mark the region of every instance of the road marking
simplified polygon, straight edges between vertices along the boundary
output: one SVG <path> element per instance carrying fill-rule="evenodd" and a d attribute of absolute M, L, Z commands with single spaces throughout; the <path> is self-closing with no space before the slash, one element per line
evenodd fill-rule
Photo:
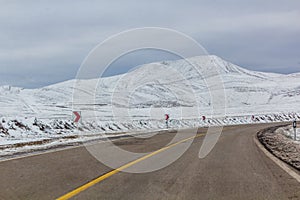
<path fill-rule="evenodd" d="M 67 200 L 82 192 L 87 189 L 100 182 L 127 168 L 136 164 L 159 153 L 171 148 L 177 145 L 192 139 L 202 136 L 206 135 L 204 134 L 198 134 L 195 136 L 193 136 L 180 141 L 172 144 L 168 146 L 162 148 L 158 150 L 148 154 L 138 159 L 128 163 L 101 176 L 83 185 L 64 195 L 56 199 L 57 200 Z"/>

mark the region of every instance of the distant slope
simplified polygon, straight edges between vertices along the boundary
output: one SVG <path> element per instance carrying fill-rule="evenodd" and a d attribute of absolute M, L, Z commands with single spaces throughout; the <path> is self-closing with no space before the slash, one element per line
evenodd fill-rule
<path fill-rule="evenodd" d="M 95 114 L 90 112 L 95 110 L 97 116 L 103 119 L 112 117 L 111 107 L 140 109 L 139 115 L 149 116 L 149 108 L 178 108 L 199 107 L 204 114 L 210 113 L 211 105 L 210 93 L 213 89 L 207 87 L 206 80 L 220 75 L 225 89 L 226 99 L 219 99 L 225 102 L 227 115 L 240 115 L 252 113 L 295 112 L 300 110 L 300 74 L 283 75 L 279 74 L 257 72 L 244 69 L 238 66 L 224 60 L 216 56 L 200 56 L 191 58 L 186 60 L 168 61 L 147 64 L 127 74 L 107 78 L 88 80 L 80 80 L 81 84 L 85 85 L 84 90 L 79 91 L 74 87 L 78 81 L 72 80 L 37 89 L 28 89 L 16 88 L 8 86 L 0 86 L 0 106 L 2 109 L 0 116 L 34 116 L 40 118 L 70 118 L 72 109 L 77 109 L 87 111 L 82 115 L 91 116 Z M 82 101 L 83 105 L 72 107 L 73 95 L 74 90 L 78 93 L 82 94 Z M 95 99 L 93 98 L 95 84 L 97 86 Z M 218 73 L 214 73 L 213 66 L 217 69 Z"/>

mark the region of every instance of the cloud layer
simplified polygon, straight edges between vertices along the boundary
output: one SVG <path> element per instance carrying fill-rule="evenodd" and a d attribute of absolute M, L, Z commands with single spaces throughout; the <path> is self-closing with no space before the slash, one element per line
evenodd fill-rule
<path fill-rule="evenodd" d="M 81 63 L 91 49 L 111 35 L 128 29 L 147 26 L 164 27 L 174 29 L 193 37 L 211 53 L 249 69 L 285 73 L 300 72 L 300 22 L 300 2 L 296 0 L 285 1 L 273 0 L 258 1 L 260 0 L 244 1 L 230 0 L 190 1 L 186 2 L 169 0 L 165 1 L 123 1 L 119 2 L 105 1 L 11 1 L 1 1 L 0 14 L 0 85 L 7 84 L 28 87 L 38 87 L 68 79 L 74 78 Z M 129 59 L 133 62 L 126 61 L 126 70 L 142 62 Z M 116 67 L 109 71 L 108 75 L 123 73 Z M 154 53 L 149 53 L 153 61 L 163 58 Z M 170 58 L 166 54 L 166 59 Z"/>

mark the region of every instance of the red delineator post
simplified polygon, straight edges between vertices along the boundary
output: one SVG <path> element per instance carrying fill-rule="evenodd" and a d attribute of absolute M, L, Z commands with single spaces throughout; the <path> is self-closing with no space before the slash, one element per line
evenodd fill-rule
<path fill-rule="evenodd" d="M 169 118 L 169 114 L 165 114 L 165 120 L 168 120 Z"/>
<path fill-rule="evenodd" d="M 80 112 L 76 111 L 73 111 L 73 113 L 75 117 L 74 118 L 74 122 L 78 123 L 81 117 L 81 116 Z"/>
<path fill-rule="evenodd" d="M 169 114 L 165 114 L 165 118 L 167 129 L 168 127 Z"/>

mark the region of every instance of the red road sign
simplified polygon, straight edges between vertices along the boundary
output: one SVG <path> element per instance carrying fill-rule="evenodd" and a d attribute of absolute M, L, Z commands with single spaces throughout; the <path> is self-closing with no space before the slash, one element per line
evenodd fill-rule
<path fill-rule="evenodd" d="M 81 113 L 78 111 L 73 111 L 74 118 L 74 122 L 77 122 L 75 123 L 79 122 L 79 121 L 81 117 Z"/>
<path fill-rule="evenodd" d="M 165 114 L 165 120 L 168 120 L 169 118 L 169 114 Z"/>

